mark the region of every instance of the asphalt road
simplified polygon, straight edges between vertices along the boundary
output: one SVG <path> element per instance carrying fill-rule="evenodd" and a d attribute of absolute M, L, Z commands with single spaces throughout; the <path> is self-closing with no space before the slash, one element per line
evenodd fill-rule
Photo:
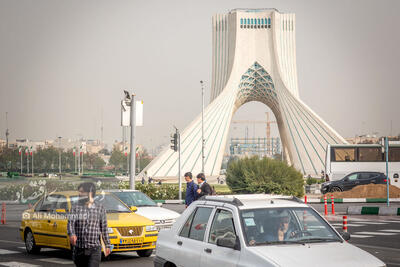
<path fill-rule="evenodd" d="M 400 216 L 367 216 L 349 216 L 349 231 L 352 237 L 349 242 L 372 254 L 384 261 L 388 267 L 395 267 L 400 266 Z M 39 255 L 28 255 L 25 250 L 24 244 L 20 238 L 18 229 L 20 222 L 21 211 L 25 209 L 27 205 L 7 205 L 7 216 L 8 220 L 6 225 L 0 225 L 0 266 L 19 266 L 23 267 L 46 266 L 74 266 L 69 256 L 65 251 L 54 249 L 43 249 Z M 102 262 L 101 266 L 123 266 L 127 265 L 136 266 L 153 266 L 154 254 L 148 258 L 139 258 L 136 253 L 131 253 L 126 253 L 112 254 L 110 260 Z M 336 210 L 338 215 L 334 216 L 331 215 L 327 217 L 331 224 L 339 230 L 342 228 L 342 217 L 340 214 L 346 210 L 346 204 L 336 204 Z M 174 205 L 170 204 L 163 207 L 180 212 L 184 210 L 184 205 Z M 323 211 L 323 205 L 317 204 L 311 205 L 319 211 Z"/>

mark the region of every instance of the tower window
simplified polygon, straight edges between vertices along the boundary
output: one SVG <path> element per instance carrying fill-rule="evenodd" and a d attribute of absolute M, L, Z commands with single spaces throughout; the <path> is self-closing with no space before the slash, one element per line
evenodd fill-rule
<path fill-rule="evenodd" d="M 272 19 L 268 18 L 268 25 L 271 25 L 271 20 Z"/>
<path fill-rule="evenodd" d="M 255 24 L 254 23 L 254 20 L 252 18 L 251 20 L 251 25 Z"/>
<path fill-rule="evenodd" d="M 248 17 L 247 22 L 247 24 L 251 25 L 250 24 L 250 19 Z"/>
<path fill-rule="evenodd" d="M 260 25 L 260 19 L 257 19 L 257 24 Z"/>
<path fill-rule="evenodd" d="M 240 19 L 240 23 L 242 26 L 243 22 L 243 18 Z"/>

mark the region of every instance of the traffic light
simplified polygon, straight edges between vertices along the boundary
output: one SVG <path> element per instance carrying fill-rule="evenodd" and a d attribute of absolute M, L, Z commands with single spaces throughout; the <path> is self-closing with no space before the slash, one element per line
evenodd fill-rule
<path fill-rule="evenodd" d="M 176 152 L 178 149 L 178 135 L 177 133 L 173 133 L 175 134 L 171 135 L 171 149 L 172 149 Z"/>

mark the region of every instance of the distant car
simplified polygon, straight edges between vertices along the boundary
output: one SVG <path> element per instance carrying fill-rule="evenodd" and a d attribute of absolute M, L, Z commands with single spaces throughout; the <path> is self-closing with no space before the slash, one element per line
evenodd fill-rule
<path fill-rule="evenodd" d="M 349 233 L 339 233 L 314 209 L 295 198 L 258 194 L 254 195 L 216 196 L 207 196 L 192 203 L 183 213 L 170 230 L 160 230 L 156 248 L 155 267 L 229 267 L 234 266 L 241 267 L 266 266 L 264 267 L 293 266 L 303 267 L 314 266 L 334 267 L 338 266 L 345 267 L 361 266 L 382 267 L 386 265 L 374 256 L 344 241 L 351 239 Z"/>
<path fill-rule="evenodd" d="M 326 182 L 322 184 L 321 189 L 321 193 L 324 194 L 330 192 L 338 192 L 350 190 L 355 187 L 359 185 L 374 184 L 387 184 L 387 178 L 385 174 L 377 172 L 354 172 L 349 174 L 343 178 L 339 180 Z"/>
<path fill-rule="evenodd" d="M 161 207 L 145 194 L 137 190 L 126 190 L 121 189 L 117 190 L 106 190 L 112 193 L 116 196 L 128 206 L 130 207 L 135 206 L 137 209 L 136 214 L 140 215 L 149 219 L 153 221 L 158 230 L 165 229 L 170 229 L 180 214 L 171 210 L 167 209 Z"/>

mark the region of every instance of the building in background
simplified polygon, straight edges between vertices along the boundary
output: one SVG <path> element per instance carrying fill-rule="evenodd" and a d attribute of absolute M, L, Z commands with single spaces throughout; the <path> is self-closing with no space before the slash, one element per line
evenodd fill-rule
<path fill-rule="evenodd" d="M 324 168 L 325 151 L 328 144 L 348 143 L 343 138 L 306 105 L 299 97 L 296 61 L 296 45 L 295 36 L 296 26 L 294 14 L 281 13 L 275 9 L 235 9 L 225 14 L 218 14 L 213 17 L 213 47 L 211 97 L 211 103 L 204 109 L 204 171 L 207 176 L 215 176 L 219 175 L 232 117 L 238 108 L 247 102 L 256 101 L 263 103 L 269 107 L 273 112 L 277 122 L 282 143 L 284 159 L 304 174 L 319 175 Z M 202 172 L 202 115 L 200 114 L 181 133 L 181 169 L 195 173 Z M 153 177 L 178 177 L 178 154 L 168 146 L 143 170 Z"/>

